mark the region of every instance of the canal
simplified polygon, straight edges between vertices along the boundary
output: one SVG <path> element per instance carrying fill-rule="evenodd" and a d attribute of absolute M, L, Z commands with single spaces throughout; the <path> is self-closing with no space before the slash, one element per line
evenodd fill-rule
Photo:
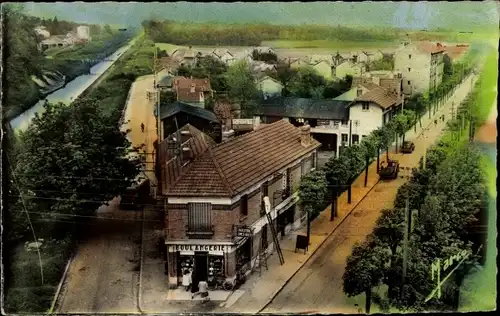
<path fill-rule="evenodd" d="M 132 39 L 129 43 L 122 47 L 102 61 L 92 67 L 90 71 L 91 75 L 83 75 L 79 76 L 67 83 L 65 87 L 50 94 L 46 98 L 39 101 L 32 107 L 10 121 L 10 124 L 13 130 L 17 131 L 21 131 L 26 129 L 37 112 L 40 114 L 44 111 L 43 105 L 46 100 L 52 103 L 62 102 L 68 105 L 85 91 L 109 69 L 123 53 L 127 51 L 132 46 L 136 39 Z"/>

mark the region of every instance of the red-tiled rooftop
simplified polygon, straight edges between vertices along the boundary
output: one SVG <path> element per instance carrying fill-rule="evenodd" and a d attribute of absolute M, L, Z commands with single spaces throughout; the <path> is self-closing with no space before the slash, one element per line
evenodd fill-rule
<path fill-rule="evenodd" d="M 370 90 L 364 94 L 357 98 L 353 101 L 373 102 L 379 105 L 384 109 L 386 109 L 401 102 L 401 100 L 392 93 L 388 91 L 373 83 L 364 83 L 363 86 Z"/>
<path fill-rule="evenodd" d="M 286 121 L 281 120 L 271 124 L 263 126 L 257 130 L 210 148 L 200 157 L 192 162 L 184 174 L 167 191 L 167 196 L 218 196 L 231 197 L 271 175 L 275 172 L 285 167 L 292 162 L 309 153 L 321 145 L 311 136 L 309 146 L 302 146 L 301 141 L 301 130 Z"/>
<path fill-rule="evenodd" d="M 444 52 L 445 50 L 444 46 L 443 46 L 439 43 L 434 43 L 426 41 L 422 41 L 417 44 L 418 49 L 423 52 L 425 53 L 436 54 L 434 53 Z"/>

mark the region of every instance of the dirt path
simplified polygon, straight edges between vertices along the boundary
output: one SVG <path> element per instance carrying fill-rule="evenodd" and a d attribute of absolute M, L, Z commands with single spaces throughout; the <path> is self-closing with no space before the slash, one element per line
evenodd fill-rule
<path fill-rule="evenodd" d="M 491 144 L 496 143 L 497 133 L 497 125 L 496 127 L 497 119 L 497 100 L 495 99 L 494 103 L 490 112 L 488 119 L 482 127 L 478 131 L 475 136 L 475 140 L 482 143 L 487 143 Z"/>
<path fill-rule="evenodd" d="M 350 254 L 355 243 L 364 239 L 373 229 L 382 209 L 392 207 L 399 187 L 405 183 L 406 179 L 399 178 L 392 181 L 381 181 L 374 188 L 337 229 L 274 299 L 264 312 L 285 313 L 296 313 L 306 311 L 315 311 L 323 313 L 357 313 L 360 307 L 354 305 L 354 300 L 347 298 L 342 289 L 342 276 L 344 272 L 347 258 Z M 409 155 L 392 155 L 393 159 L 399 160 L 401 167 L 417 167 L 426 147 L 438 139 L 445 127 L 445 122 L 439 122 L 436 126 L 433 122 L 429 122 L 426 132 L 421 136 L 413 140 L 416 147 L 414 152 Z M 467 81 L 459 87 L 453 98 L 438 111 L 437 118 L 443 113 L 449 113 L 451 109 L 451 102 L 459 103 L 458 101 L 464 98 L 470 90 L 471 84 Z"/>

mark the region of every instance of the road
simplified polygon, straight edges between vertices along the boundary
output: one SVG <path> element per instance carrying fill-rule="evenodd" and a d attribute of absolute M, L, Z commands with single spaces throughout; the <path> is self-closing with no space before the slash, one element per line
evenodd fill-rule
<path fill-rule="evenodd" d="M 119 198 L 115 198 L 108 206 L 101 207 L 96 213 L 97 218 L 89 223 L 87 237 L 78 247 L 73 261 L 70 266 L 62 291 L 58 300 L 58 313 L 138 313 L 137 301 L 139 289 L 139 269 L 141 242 L 141 213 L 137 211 L 125 211 L 119 209 Z M 153 153 L 153 143 L 156 138 L 156 132 L 155 119 L 153 115 L 153 103 L 146 99 L 146 91 L 153 86 L 153 76 L 140 77 L 132 86 L 130 95 L 125 110 L 125 122 L 131 121 L 123 125 L 123 130 L 130 129 L 128 137 L 134 147 L 144 143 L 147 153 Z M 147 155 L 146 168 L 152 170 L 153 155 Z M 147 175 L 155 182 L 154 172 L 146 170 Z M 143 133 L 140 127 L 141 123 L 147 125 Z M 111 217 L 113 220 L 106 219 Z"/>
<path fill-rule="evenodd" d="M 362 241 L 373 229 L 382 209 L 392 207 L 399 187 L 405 183 L 406 179 L 399 178 L 391 181 L 380 181 L 336 230 L 263 311 L 263 313 L 297 313 L 307 311 L 322 313 L 358 313 L 359 307 L 355 303 L 363 307 L 363 301 L 347 298 L 342 291 L 342 276 L 344 272 L 347 258 L 350 254 L 353 246 L 357 241 Z M 424 136 L 413 139 L 416 147 L 414 152 L 408 155 L 392 154 L 393 158 L 399 160 L 401 167 L 417 167 L 420 158 L 423 154 L 426 146 L 437 140 L 445 126 L 445 122 L 440 122 L 436 125 L 431 121 Z M 455 94 L 446 105 L 442 107 L 436 115 L 447 114 L 446 118 L 450 116 L 452 102 L 458 103 L 470 92 L 471 84 L 467 79 L 457 90 Z"/>

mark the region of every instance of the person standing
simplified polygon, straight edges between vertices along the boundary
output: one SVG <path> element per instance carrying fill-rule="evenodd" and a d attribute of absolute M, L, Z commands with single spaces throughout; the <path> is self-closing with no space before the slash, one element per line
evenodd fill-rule
<path fill-rule="evenodd" d="M 144 134 L 145 127 L 144 123 L 141 123 L 141 130 Z"/>
<path fill-rule="evenodd" d="M 191 273 L 190 269 L 185 269 L 184 272 L 182 279 L 182 284 L 187 292 L 188 290 L 189 292 L 190 287 L 192 283 L 192 271 Z"/>

